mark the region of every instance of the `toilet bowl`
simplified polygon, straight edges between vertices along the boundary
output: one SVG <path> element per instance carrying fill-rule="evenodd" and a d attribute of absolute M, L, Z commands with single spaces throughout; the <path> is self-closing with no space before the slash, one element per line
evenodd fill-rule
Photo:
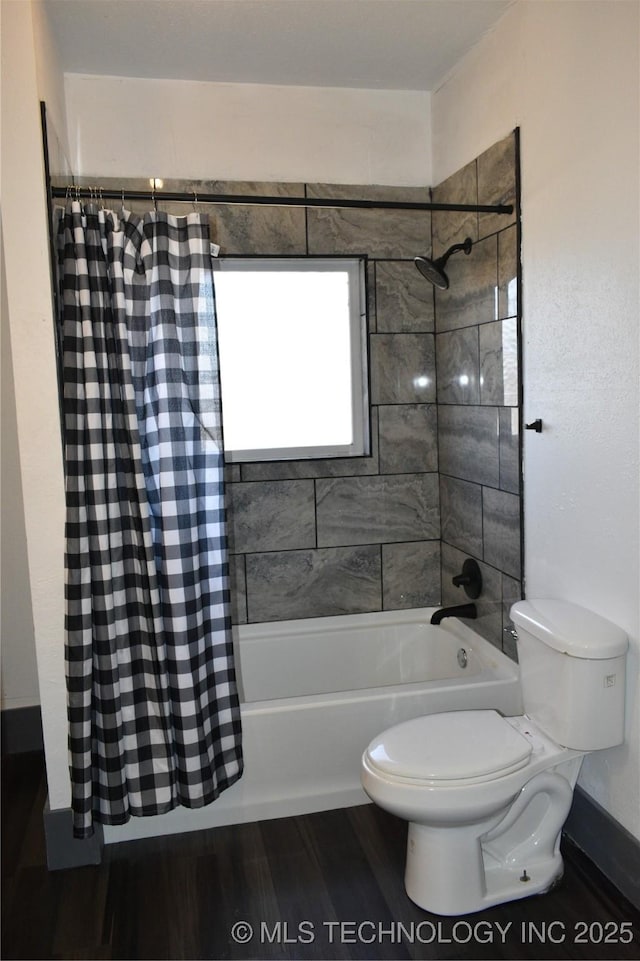
<path fill-rule="evenodd" d="M 562 873 L 562 862 L 558 851 L 559 833 L 568 813 L 583 754 L 554 745 L 526 716 L 503 718 L 494 710 L 445 713 L 416 718 L 388 730 L 370 744 L 363 757 L 362 781 L 365 791 L 377 805 L 409 822 L 405 884 L 408 895 L 419 906 L 438 914 L 454 915 L 481 910 L 497 903 L 547 890 Z"/>
<path fill-rule="evenodd" d="M 585 753 L 604 740 L 610 744 L 622 741 L 626 635 L 605 620 L 559 601 L 514 604 L 511 615 L 517 625 L 525 711 L 530 701 L 541 716 L 504 717 L 492 710 L 449 712 L 416 718 L 388 729 L 372 741 L 362 758 L 362 785 L 377 805 L 409 822 L 405 884 L 409 896 L 417 905 L 436 914 L 455 915 L 480 911 L 492 905 L 546 891 L 561 878 L 563 866 L 559 848 L 561 830 L 570 809 L 574 788 Z M 589 698 L 592 712 L 586 713 L 583 698 Z M 547 648 L 556 655 L 547 661 Z M 549 710 L 548 699 L 557 699 Z"/>

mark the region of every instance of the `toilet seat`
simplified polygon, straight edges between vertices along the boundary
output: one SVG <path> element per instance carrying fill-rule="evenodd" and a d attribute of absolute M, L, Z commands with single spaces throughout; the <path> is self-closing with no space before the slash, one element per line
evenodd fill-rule
<path fill-rule="evenodd" d="M 397 725 L 384 732 L 370 744 L 365 756 L 371 767 L 388 780 L 439 787 L 449 787 L 490 781 L 513 773 L 526 766 L 530 759 L 532 751 L 532 742 L 494 710 L 476 710 L 472 711 L 447 712 L 419 717 Z"/>

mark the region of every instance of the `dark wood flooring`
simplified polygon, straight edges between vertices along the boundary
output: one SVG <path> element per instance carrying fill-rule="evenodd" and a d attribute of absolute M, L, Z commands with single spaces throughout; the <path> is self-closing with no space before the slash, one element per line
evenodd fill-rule
<path fill-rule="evenodd" d="M 41 754 L 11 755 L 3 764 L 2 958 L 8 959 L 363 959 L 640 959 L 640 916 L 579 850 L 565 842 L 565 879 L 551 892 L 459 918 L 438 918 L 417 908 L 404 894 L 403 877 L 406 825 L 371 805 L 355 808 L 105 847 L 102 865 L 51 873 L 46 869 L 42 817 L 46 788 Z"/>

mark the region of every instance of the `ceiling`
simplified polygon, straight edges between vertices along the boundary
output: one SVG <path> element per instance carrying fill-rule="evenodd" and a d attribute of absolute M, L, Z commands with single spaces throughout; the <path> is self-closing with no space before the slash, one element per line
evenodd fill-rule
<path fill-rule="evenodd" d="M 44 0 L 65 72 L 222 82 L 433 91 L 459 59 L 496 22 L 513 0 Z"/>

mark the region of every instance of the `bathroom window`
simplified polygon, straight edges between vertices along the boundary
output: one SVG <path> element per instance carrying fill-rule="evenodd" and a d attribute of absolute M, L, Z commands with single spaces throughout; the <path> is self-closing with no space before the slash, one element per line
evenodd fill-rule
<path fill-rule="evenodd" d="M 242 462 L 329 457 L 361 456 L 369 453 L 369 413 L 366 332 L 365 258 L 240 258 L 230 257 L 214 262 L 225 454 L 228 462 Z"/>

